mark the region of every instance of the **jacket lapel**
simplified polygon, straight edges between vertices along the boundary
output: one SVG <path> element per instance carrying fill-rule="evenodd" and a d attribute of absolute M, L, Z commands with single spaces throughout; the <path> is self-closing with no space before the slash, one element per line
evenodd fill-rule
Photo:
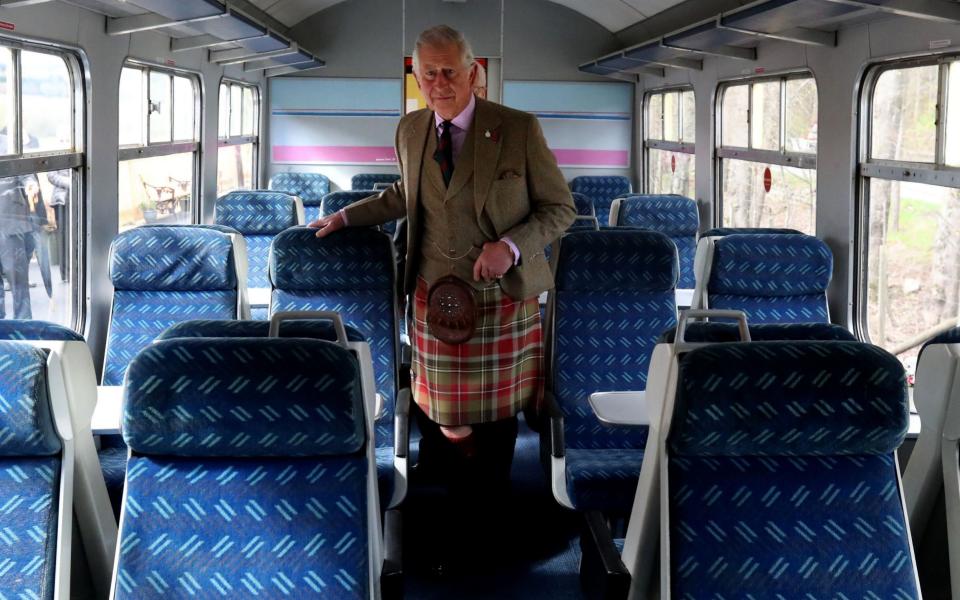
<path fill-rule="evenodd" d="M 499 128 L 501 121 L 500 116 L 494 105 L 482 99 L 477 99 L 476 111 L 473 124 L 474 166 L 474 196 L 476 215 L 479 220 L 487 199 L 495 175 L 502 142 L 502 136 Z"/>
<path fill-rule="evenodd" d="M 408 215 L 415 215 L 418 203 L 421 169 L 429 133 L 432 133 L 430 124 L 433 120 L 433 112 L 425 109 L 412 123 L 409 136 L 401 136 L 401 139 L 409 139 L 410 146 L 405 151 L 406 155 L 404 162 L 405 170 L 403 176 Z"/>

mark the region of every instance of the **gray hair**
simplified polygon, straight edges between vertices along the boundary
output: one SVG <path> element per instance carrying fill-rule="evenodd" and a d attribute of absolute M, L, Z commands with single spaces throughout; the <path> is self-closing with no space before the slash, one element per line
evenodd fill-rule
<path fill-rule="evenodd" d="M 436 48 L 453 45 L 459 48 L 465 68 L 470 66 L 476 61 L 471 46 L 462 33 L 446 25 L 438 25 L 422 31 L 416 40 L 412 58 L 414 71 L 419 71 L 419 49 L 424 46 Z"/>

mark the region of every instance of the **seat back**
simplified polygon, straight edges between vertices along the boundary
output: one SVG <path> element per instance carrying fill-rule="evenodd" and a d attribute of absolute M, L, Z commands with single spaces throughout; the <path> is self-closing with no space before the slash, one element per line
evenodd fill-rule
<path fill-rule="evenodd" d="M 175 324 L 157 337 L 157 341 L 180 338 L 264 338 L 269 337 L 270 322 L 260 320 L 237 320 L 233 321 L 213 320 L 193 320 Z M 290 320 L 280 323 L 279 337 L 307 338 L 324 340 L 334 342 L 338 340 L 334 324 L 326 320 Z M 363 336 L 353 327 L 345 326 L 348 342 L 365 342 Z"/>
<path fill-rule="evenodd" d="M 623 226 L 632 226 L 664 233 L 677 245 L 680 268 L 678 287 L 682 289 L 693 289 L 695 285 L 694 263 L 699 225 L 699 215 L 696 202 L 690 198 L 674 195 L 632 195 L 615 199 L 611 207 L 610 216 L 610 225 Z"/>
<path fill-rule="evenodd" d="M 304 208 L 299 198 L 286 193 L 255 190 L 232 191 L 216 200 L 214 223 L 233 228 L 243 235 L 246 242 L 248 265 L 247 285 L 251 288 L 269 288 L 269 281 L 267 271 L 270 244 L 277 233 L 289 227 L 304 224 Z"/>
<path fill-rule="evenodd" d="M 271 311 L 325 310 L 339 312 L 345 325 L 354 327 L 369 343 L 373 359 L 377 390 L 384 399 L 384 409 L 376 423 L 376 447 L 392 447 L 394 443 L 393 416 L 398 383 L 398 313 L 395 294 L 395 271 L 392 245 L 388 236 L 372 229 L 347 229 L 321 239 L 315 237 L 315 230 L 307 228 L 291 228 L 276 237 L 271 251 L 270 272 L 272 283 Z"/>
<path fill-rule="evenodd" d="M 115 598 L 141 598 L 180 589 L 197 596 L 260 594 L 276 597 L 337 591 L 347 597 L 373 597 L 380 566 L 378 502 L 374 488 L 372 455 L 357 361 L 345 347 L 320 340 L 243 338 L 223 339 L 196 338 L 164 340 L 148 347 L 131 363 L 124 401 L 124 437 L 130 449 L 113 592 Z"/>
<path fill-rule="evenodd" d="M 103 374 L 103 385 L 121 385 L 127 365 L 138 352 L 172 324 L 189 319 L 234 319 L 243 314 L 245 294 L 241 291 L 245 266 L 241 269 L 234 237 L 210 227 L 178 226 L 144 226 L 122 232 L 111 244 L 110 259 L 110 275 L 114 290 Z"/>
<path fill-rule="evenodd" d="M 268 189 L 283 192 L 294 195 L 300 198 L 305 206 L 317 206 L 325 194 L 330 193 L 330 183 L 328 177 L 319 173 L 296 172 L 275 173 L 268 182 Z"/>
<path fill-rule="evenodd" d="M 903 474 L 904 491 L 914 543 L 919 544 L 927 530 L 930 518 L 945 482 L 945 470 L 948 464 L 956 463 L 950 452 L 944 453 L 944 443 L 950 449 L 949 435 L 945 436 L 945 423 L 951 410 L 957 412 L 960 400 L 960 328 L 954 328 L 938 335 L 924 344 L 918 356 L 913 398 L 920 420 L 920 432 Z"/>
<path fill-rule="evenodd" d="M 564 443 L 567 448 L 643 448 L 646 437 L 645 428 L 618 428 L 601 426 L 586 402 L 592 392 L 609 391 L 644 391 L 651 352 L 660 332 L 676 324 L 677 312 L 674 293 L 677 277 L 677 256 L 674 244 L 662 233 L 636 230 L 572 231 L 561 238 L 555 288 L 548 305 L 551 337 L 549 352 L 549 385 L 564 416 Z"/>
<path fill-rule="evenodd" d="M 392 184 L 400 179 L 400 175 L 395 173 L 362 173 L 354 175 L 351 179 L 351 190 L 374 190 L 377 184 Z"/>
<path fill-rule="evenodd" d="M 68 598 L 70 591 L 70 559 L 72 527 L 73 472 L 73 448 L 69 414 L 59 369 L 48 369 L 48 357 L 45 352 L 22 342 L 0 341 L 0 457 L 0 548 L 0 593 L 12 598 Z"/>
<path fill-rule="evenodd" d="M 675 403 L 661 460 L 661 535 L 661 598 L 713 597 L 819 597 L 920 598 L 919 588 L 895 454 L 907 430 L 908 412 L 904 370 L 896 358 L 881 349 L 856 342 L 791 342 L 720 343 L 691 351 L 680 360 Z"/>
<path fill-rule="evenodd" d="M 735 234 L 724 237 L 707 239 L 704 273 L 698 275 L 697 286 L 693 301 L 695 308 L 743 310 L 751 323 L 777 323 L 830 322 L 826 293 L 832 274 L 833 260 L 832 253 L 826 244 L 813 236 L 790 234 L 765 234 L 757 235 Z"/>
<path fill-rule="evenodd" d="M 572 192 L 583 194 L 593 202 L 595 209 L 595 215 L 598 219 L 600 227 L 608 225 L 609 210 L 614 198 L 631 192 L 631 185 L 629 179 L 623 176 L 579 176 L 572 179 L 570 183 L 570 188 Z"/>

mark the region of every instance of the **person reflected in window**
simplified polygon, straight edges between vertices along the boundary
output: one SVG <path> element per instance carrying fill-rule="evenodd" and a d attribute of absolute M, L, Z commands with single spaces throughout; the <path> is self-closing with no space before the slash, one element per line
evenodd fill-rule
<path fill-rule="evenodd" d="M 60 280 L 66 283 L 68 279 L 68 258 L 66 218 L 68 201 L 72 184 L 72 173 L 68 168 L 63 170 L 47 172 L 46 177 L 53 187 L 52 195 L 48 207 L 48 229 L 56 232 L 57 245 L 56 250 L 57 262 L 59 269 Z"/>
<path fill-rule="evenodd" d="M 52 298 L 52 280 L 50 266 L 49 246 L 50 230 L 48 225 L 47 208 L 44 202 L 37 175 L 33 174 L 24 177 L 24 190 L 27 197 L 30 214 L 30 220 L 33 227 L 32 234 L 26 238 L 26 250 L 28 263 L 36 253 L 37 260 L 45 290 L 48 298 Z"/>
<path fill-rule="evenodd" d="M 0 178 L 0 271 L 11 291 L 14 319 L 32 319 L 31 303 L 29 294 L 27 240 L 34 235 L 29 202 L 25 188 L 31 183 L 30 175 Z M 6 318 L 5 303 L 0 303 L 0 318 Z M 34 176 L 32 183 L 37 182 Z"/>

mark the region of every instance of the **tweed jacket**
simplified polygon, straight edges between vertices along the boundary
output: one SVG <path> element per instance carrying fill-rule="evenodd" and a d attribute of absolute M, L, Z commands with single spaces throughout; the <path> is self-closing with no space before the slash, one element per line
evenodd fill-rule
<path fill-rule="evenodd" d="M 472 130 L 474 147 L 472 163 L 456 164 L 449 191 L 468 183 L 473 185 L 474 206 L 478 220 L 484 212 L 495 230 L 490 232 L 490 242 L 508 236 L 520 251 L 521 262 L 507 271 L 500 283 L 503 291 L 515 300 L 527 299 L 553 287 L 553 277 L 544 254 L 544 248 L 560 236 L 576 217 L 572 197 L 554 156 L 547 146 L 537 119 L 532 115 L 477 98 Z M 345 209 L 350 226 L 369 226 L 404 217 L 408 218 L 406 267 L 404 275 L 404 288 L 409 294 L 414 289 L 419 268 L 422 217 L 420 203 L 422 161 L 434 159 L 424 154 L 429 135 L 435 135 L 434 112 L 424 109 L 407 115 L 400 121 L 396 135 L 396 148 L 402 178 L 387 190 L 353 204 Z"/>

